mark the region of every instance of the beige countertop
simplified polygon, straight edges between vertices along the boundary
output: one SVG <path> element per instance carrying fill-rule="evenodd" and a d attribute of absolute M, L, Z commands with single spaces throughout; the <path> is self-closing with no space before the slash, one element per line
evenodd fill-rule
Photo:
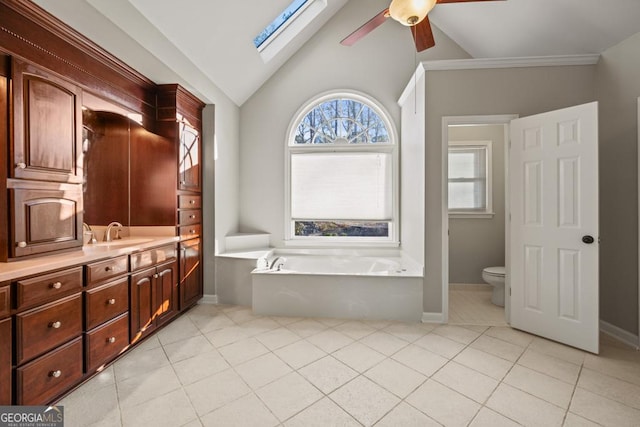
<path fill-rule="evenodd" d="M 53 255 L 41 256 L 29 259 L 0 263 L 0 282 L 10 281 L 18 278 L 32 275 L 76 265 L 86 264 L 94 261 L 132 253 L 165 244 L 179 241 L 179 236 L 142 236 L 138 237 L 127 237 L 109 242 L 102 242 L 91 245 L 86 245 L 79 249 Z"/>

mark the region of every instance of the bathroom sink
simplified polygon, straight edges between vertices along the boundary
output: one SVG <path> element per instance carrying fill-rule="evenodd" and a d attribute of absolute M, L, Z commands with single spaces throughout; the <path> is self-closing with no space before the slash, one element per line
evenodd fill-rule
<path fill-rule="evenodd" d="M 83 246 L 83 250 L 94 251 L 99 251 L 116 249 L 138 245 L 145 243 L 153 241 L 153 238 L 137 237 L 130 238 L 123 238 L 118 240 L 114 240 L 110 242 L 99 242 Z"/>

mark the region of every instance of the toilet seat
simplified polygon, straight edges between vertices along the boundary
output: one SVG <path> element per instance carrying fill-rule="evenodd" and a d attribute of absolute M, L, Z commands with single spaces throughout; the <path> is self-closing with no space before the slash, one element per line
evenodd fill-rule
<path fill-rule="evenodd" d="M 506 275 L 506 271 L 504 266 L 496 266 L 492 267 L 487 267 L 482 271 L 488 275 L 492 276 L 503 277 Z"/>

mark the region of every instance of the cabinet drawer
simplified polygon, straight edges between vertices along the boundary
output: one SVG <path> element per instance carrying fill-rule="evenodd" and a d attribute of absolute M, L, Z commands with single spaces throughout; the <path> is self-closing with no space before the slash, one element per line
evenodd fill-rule
<path fill-rule="evenodd" d="M 16 364 L 20 364 L 46 352 L 72 338 L 82 334 L 82 304 L 81 293 L 16 315 Z"/>
<path fill-rule="evenodd" d="M 178 195 L 178 209 L 190 209 L 201 208 L 201 195 Z"/>
<path fill-rule="evenodd" d="M 69 343 L 23 366 L 16 369 L 16 404 L 21 405 L 43 405 L 48 403 L 82 379 L 83 375 L 82 360 L 82 338 L 79 337 Z"/>
<path fill-rule="evenodd" d="M 60 295 L 67 294 L 71 291 L 80 291 L 83 285 L 82 272 L 82 266 L 71 269 L 27 279 L 19 280 L 16 285 L 17 303 L 17 309 L 48 301 Z"/>
<path fill-rule="evenodd" d="M 201 210 L 183 210 L 178 212 L 179 225 L 183 225 L 196 224 L 201 222 Z"/>
<path fill-rule="evenodd" d="M 92 372 L 115 357 L 128 347 L 129 343 L 129 317 L 127 312 L 119 317 L 89 332 L 85 335 L 86 341 L 86 368 L 87 372 Z"/>
<path fill-rule="evenodd" d="M 169 260 L 177 258 L 177 252 L 175 244 L 172 244 L 136 253 L 130 255 L 131 259 L 131 270 L 134 271 L 154 265 Z"/>
<path fill-rule="evenodd" d="M 179 229 L 179 234 L 181 239 L 187 239 L 197 237 L 199 237 L 201 232 L 201 225 L 199 224 L 192 224 L 194 225 L 180 226 Z"/>
<path fill-rule="evenodd" d="M 10 305 L 10 286 L 0 287 L 0 318 L 7 317 L 10 313 L 11 306 Z"/>
<path fill-rule="evenodd" d="M 128 257 L 125 255 L 119 257 L 103 261 L 90 264 L 87 265 L 87 286 L 90 286 L 108 279 L 119 276 L 128 272 Z"/>
<path fill-rule="evenodd" d="M 89 330 L 108 320 L 128 311 L 129 307 L 128 294 L 129 296 L 128 276 L 107 284 L 103 286 L 86 291 L 85 310 L 86 308 L 86 329 Z"/>

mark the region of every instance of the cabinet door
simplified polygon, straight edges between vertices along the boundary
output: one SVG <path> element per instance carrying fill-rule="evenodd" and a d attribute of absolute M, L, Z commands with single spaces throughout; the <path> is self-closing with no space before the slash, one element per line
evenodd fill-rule
<path fill-rule="evenodd" d="M 200 239 L 194 239 L 185 241 L 180 244 L 180 310 L 184 310 L 199 300 L 203 294 L 203 287 L 201 273 L 200 252 Z"/>
<path fill-rule="evenodd" d="M 10 176 L 15 178 L 78 183 L 82 183 L 82 110 L 81 89 L 36 66 L 14 59 L 12 72 L 14 112 L 13 167 L 10 168 Z"/>
<path fill-rule="evenodd" d="M 6 319 L 1 321 L 0 322 L 0 405 L 11 405 L 11 387 L 12 383 L 11 378 L 11 364 L 12 344 L 11 323 L 11 319 Z"/>
<path fill-rule="evenodd" d="M 178 187 L 180 190 L 201 191 L 200 155 L 200 134 L 199 130 L 183 122 L 178 123 L 179 129 L 179 178 Z"/>
<path fill-rule="evenodd" d="M 11 246 L 11 257 L 18 257 L 43 253 L 82 246 L 82 193 L 79 185 L 58 184 L 56 189 L 43 188 L 38 189 L 20 182 L 14 182 L 16 187 L 9 190 L 12 209 L 11 216 L 13 239 Z"/>
<path fill-rule="evenodd" d="M 155 326 L 156 307 L 154 286 L 155 282 L 154 276 L 156 272 L 155 268 L 150 268 L 131 275 L 130 300 L 130 333 L 131 343 L 134 343 L 147 334 L 154 330 Z"/>
<path fill-rule="evenodd" d="M 155 285 L 156 293 L 157 319 L 158 323 L 163 323 L 167 321 L 178 313 L 178 275 L 177 262 L 173 261 L 157 266 L 157 273 L 155 277 L 156 282 Z"/>

